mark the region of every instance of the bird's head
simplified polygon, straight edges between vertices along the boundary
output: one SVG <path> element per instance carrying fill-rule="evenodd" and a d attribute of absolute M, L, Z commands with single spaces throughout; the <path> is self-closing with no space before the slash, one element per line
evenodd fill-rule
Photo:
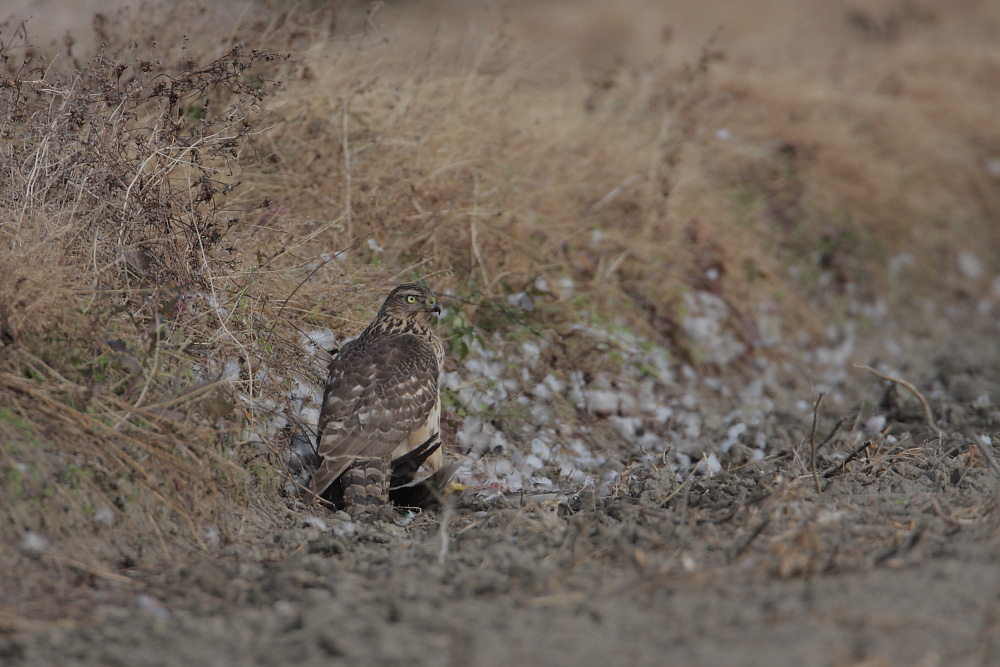
<path fill-rule="evenodd" d="M 428 313 L 440 314 L 441 310 L 436 298 L 430 290 L 420 285 L 412 283 L 407 283 L 398 286 L 392 290 L 380 308 L 380 313 L 403 319 L 414 319 L 422 315 L 426 317 Z"/>

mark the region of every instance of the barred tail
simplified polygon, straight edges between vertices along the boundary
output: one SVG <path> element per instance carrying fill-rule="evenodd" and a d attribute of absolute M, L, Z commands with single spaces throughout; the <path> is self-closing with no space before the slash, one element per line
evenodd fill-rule
<path fill-rule="evenodd" d="M 387 457 L 382 458 L 360 459 L 345 470 L 338 480 L 341 496 L 337 504 L 353 517 L 374 512 L 388 504 L 389 495 L 390 463 Z"/>

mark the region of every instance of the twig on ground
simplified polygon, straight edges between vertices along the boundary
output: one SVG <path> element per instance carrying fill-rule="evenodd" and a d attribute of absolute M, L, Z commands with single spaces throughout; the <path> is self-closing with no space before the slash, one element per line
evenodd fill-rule
<path fill-rule="evenodd" d="M 94 565 L 88 564 L 70 557 L 48 551 L 43 554 L 43 558 L 59 563 L 67 565 L 77 570 L 109 581 L 113 581 L 119 584 L 130 584 L 134 581 L 127 577 L 113 573 Z"/>
<path fill-rule="evenodd" d="M 853 460 L 872 444 L 870 441 L 865 441 L 848 455 L 843 461 L 827 470 L 823 473 L 822 478 L 826 479 L 834 475 L 839 470 L 844 470 L 847 464 Z"/>
<path fill-rule="evenodd" d="M 927 528 L 924 524 L 920 523 L 909 535 L 905 540 L 891 547 L 874 557 L 874 565 L 878 566 L 883 564 L 890 559 L 905 555 L 918 544 Z"/>
<path fill-rule="evenodd" d="M 858 426 L 863 410 L 863 405 L 859 405 L 859 407 L 854 420 L 852 426 L 848 435 L 848 443 L 852 442 L 854 434 L 857 433 Z"/>
<path fill-rule="evenodd" d="M 139 396 L 133 405 L 136 409 L 140 408 L 147 395 L 153 380 L 157 378 L 160 362 L 160 334 L 159 319 L 158 315 L 154 313 L 154 325 L 153 330 L 154 338 L 153 342 L 154 348 L 154 352 L 152 365 L 148 372 L 144 385 Z M 130 410 L 121 416 L 112 428 L 116 430 L 120 429 L 123 423 L 131 419 L 134 413 Z"/>
<path fill-rule="evenodd" d="M 770 516 L 765 519 L 754 529 L 750 535 L 737 549 L 732 559 L 734 561 L 739 559 L 746 551 L 750 546 L 763 532 L 767 528 L 771 521 L 771 517 Z"/>
<path fill-rule="evenodd" d="M 827 436 L 816 448 L 817 452 L 819 450 L 830 442 L 836 434 L 848 417 L 844 416 L 836 423 L 830 432 Z"/>
<path fill-rule="evenodd" d="M 692 465 L 691 469 L 679 486 L 664 498 L 660 504 L 661 508 L 682 490 L 683 490 L 688 483 L 692 478 L 697 469 L 697 465 Z"/>
<path fill-rule="evenodd" d="M 935 423 L 928 402 L 914 385 L 900 378 L 887 375 L 867 365 L 855 363 L 853 366 L 858 369 L 867 371 L 882 379 L 899 385 L 905 388 L 913 394 L 921 404 L 927 424 L 936 433 L 939 445 L 944 443 L 944 436 L 943 432 Z"/>
<path fill-rule="evenodd" d="M 972 440 L 978 450 L 983 457 L 994 471 L 1000 476 L 1000 465 L 992 454 L 987 448 L 985 443 L 981 441 L 978 436 L 973 436 Z"/>

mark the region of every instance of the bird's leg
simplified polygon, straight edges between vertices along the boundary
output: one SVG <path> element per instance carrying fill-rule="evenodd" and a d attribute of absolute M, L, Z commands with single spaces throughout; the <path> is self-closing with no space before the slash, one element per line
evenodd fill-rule
<path fill-rule="evenodd" d="M 344 472 L 340 479 L 343 491 L 343 508 L 353 519 L 377 511 L 388 504 L 388 497 L 390 474 L 390 462 L 388 457 L 359 459 Z"/>

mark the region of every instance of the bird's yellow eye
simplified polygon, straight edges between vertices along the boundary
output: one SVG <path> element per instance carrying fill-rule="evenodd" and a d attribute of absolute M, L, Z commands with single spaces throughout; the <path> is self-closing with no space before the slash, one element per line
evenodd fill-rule
<path fill-rule="evenodd" d="M 416 302 L 416 297 L 412 295 L 406 297 L 406 301 L 411 304 Z"/>

